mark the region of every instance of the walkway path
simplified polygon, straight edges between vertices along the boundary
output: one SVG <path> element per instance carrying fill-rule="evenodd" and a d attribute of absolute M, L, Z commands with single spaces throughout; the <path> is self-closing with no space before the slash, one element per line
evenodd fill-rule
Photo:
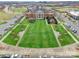
<path fill-rule="evenodd" d="M 7 45 L 4 44 L 5 47 L 6 48 L 1 50 L 0 48 L 0 54 L 15 54 L 24 55 L 35 56 L 33 55 L 38 56 L 48 55 L 51 56 L 63 56 L 61 57 L 66 56 L 71 56 L 78 55 L 79 51 L 75 49 L 77 43 L 73 44 L 69 46 L 65 47 L 53 48 L 26 48 L 18 47 Z M 0 45 L 1 45 L 1 44 L 0 43 Z M 3 45 L 3 44 L 2 43 L 2 45 Z M 39 52 L 38 53 L 38 51 L 39 51 Z"/>
<path fill-rule="evenodd" d="M 22 36 L 17 43 L 16 46 L 18 46 L 22 39 L 26 31 L 29 26 L 29 23 L 26 27 Z"/>
<path fill-rule="evenodd" d="M 21 21 L 16 25 L 11 29 L 13 30 L 11 30 L 5 35 L 4 36 L 0 41 L 1 42 L 13 31 L 16 27 L 20 25 L 20 24 L 25 18 L 24 16 Z"/>
<path fill-rule="evenodd" d="M 60 23 L 60 24 L 67 32 L 73 39 L 76 43 L 79 43 L 77 39 L 68 31 L 62 23 L 61 24 L 60 21 L 55 17 L 57 19 L 58 23 Z"/>
<path fill-rule="evenodd" d="M 58 44 L 60 48 L 61 46 L 61 45 L 57 37 L 56 36 L 53 26 L 51 24 L 51 27 L 55 36 L 57 42 Z"/>
<path fill-rule="evenodd" d="M 51 26 L 51 27 L 55 36 L 57 42 L 59 46 L 60 48 L 61 46 L 61 45 L 58 39 L 55 34 L 55 32 L 52 25 Z M 47 20 L 45 18 L 46 24 L 47 25 L 48 25 Z"/>

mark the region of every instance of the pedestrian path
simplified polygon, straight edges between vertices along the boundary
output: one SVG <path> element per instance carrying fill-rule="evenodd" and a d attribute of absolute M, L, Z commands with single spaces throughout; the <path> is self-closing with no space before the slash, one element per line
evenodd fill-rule
<path fill-rule="evenodd" d="M 60 23 L 60 24 L 67 32 L 73 39 L 76 43 L 79 43 L 77 39 L 68 31 L 65 27 L 57 18 L 58 17 L 54 17 L 57 19 L 58 23 Z"/>
<path fill-rule="evenodd" d="M 61 47 L 61 44 L 56 36 L 55 32 L 52 25 L 51 26 L 51 27 L 56 38 L 57 44 L 58 42 L 59 47 Z"/>
<path fill-rule="evenodd" d="M 12 32 L 15 28 L 19 26 L 21 22 L 26 18 L 24 16 L 21 21 L 12 28 L 12 30 L 11 30 L 5 35 L 3 37 L 0 41 L 1 42 Z"/>
<path fill-rule="evenodd" d="M 17 43 L 16 46 L 18 46 L 22 39 L 25 33 L 29 26 L 29 23 L 26 27 L 22 36 Z"/>

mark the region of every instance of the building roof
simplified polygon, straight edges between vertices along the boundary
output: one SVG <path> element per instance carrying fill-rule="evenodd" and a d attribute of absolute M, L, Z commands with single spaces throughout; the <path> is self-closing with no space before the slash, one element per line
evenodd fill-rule
<path fill-rule="evenodd" d="M 38 6 L 31 6 L 27 9 L 31 12 L 36 13 L 44 13 L 48 12 L 52 13 L 51 10 L 49 10 L 44 7 L 40 5 L 36 5 Z"/>
<path fill-rule="evenodd" d="M 6 6 L 0 5 L 0 9 L 4 9 L 5 7 Z"/>
<path fill-rule="evenodd" d="M 79 11 L 70 11 L 69 13 L 72 15 L 77 16 L 79 16 Z"/>

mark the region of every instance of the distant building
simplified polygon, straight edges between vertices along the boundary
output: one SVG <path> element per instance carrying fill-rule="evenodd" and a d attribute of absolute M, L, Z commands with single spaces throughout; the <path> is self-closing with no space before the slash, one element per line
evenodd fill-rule
<path fill-rule="evenodd" d="M 52 10 L 48 10 L 46 9 L 42 6 L 32 6 L 28 8 L 28 12 L 24 13 L 26 14 L 24 15 L 31 19 L 40 19 L 48 17 L 53 17 L 53 11 Z"/>
<path fill-rule="evenodd" d="M 79 11 L 71 11 L 67 12 L 68 15 L 77 20 L 79 20 Z"/>
<path fill-rule="evenodd" d="M 47 19 L 47 22 L 50 23 L 55 23 L 56 25 L 57 22 L 55 18 L 54 19 L 54 14 L 53 10 L 50 9 L 42 6 L 36 5 L 38 6 L 34 6 L 28 7 L 28 12 L 25 12 L 25 16 L 29 18 L 29 20 L 42 19 Z"/>
<path fill-rule="evenodd" d="M 6 7 L 4 5 L 0 5 L 0 10 L 2 10 Z"/>
<path fill-rule="evenodd" d="M 44 19 L 47 19 L 47 21 L 50 25 L 50 23 L 54 23 L 57 24 L 57 22 L 55 18 L 54 19 L 54 14 L 53 10 L 50 9 L 39 5 L 35 6 L 34 5 L 30 7 L 28 7 L 28 12 L 25 12 L 25 16 L 29 18 L 29 20 Z M 32 22 L 32 21 L 31 20 L 31 22 Z"/>

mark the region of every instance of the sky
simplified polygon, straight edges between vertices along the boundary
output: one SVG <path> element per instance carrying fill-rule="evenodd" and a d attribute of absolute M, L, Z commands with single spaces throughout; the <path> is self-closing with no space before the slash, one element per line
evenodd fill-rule
<path fill-rule="evenodd" d="M 79 0 L 0 0 L 1 1 L 79 1 Z"/>

